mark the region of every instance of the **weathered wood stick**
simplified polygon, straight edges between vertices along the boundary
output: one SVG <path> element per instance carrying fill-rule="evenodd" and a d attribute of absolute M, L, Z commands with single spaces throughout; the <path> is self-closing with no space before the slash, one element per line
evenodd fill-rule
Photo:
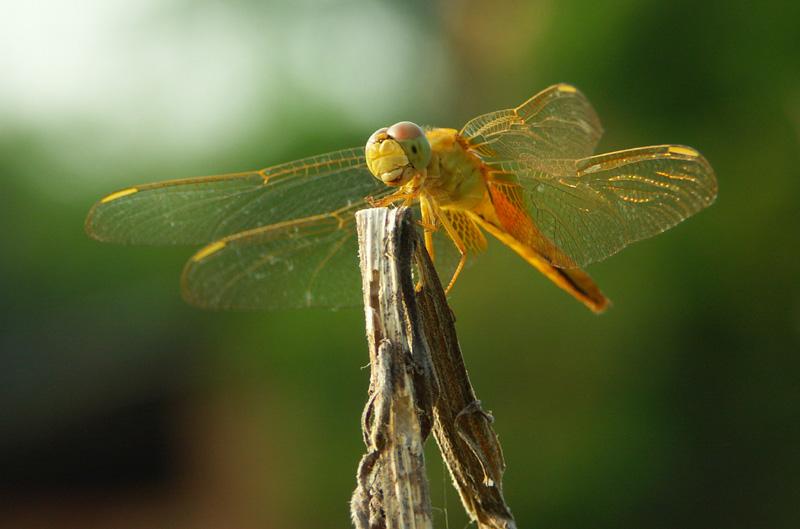
<path fill-rule="evenodd" d="M 352 503 L 353 521 L 358 529 L 378 527 L 430 527 L 430 503 L 421 445 L 432 430 L 467 512 L 481 529 L 515 529 L 515 523 L 502 495 L 502 475 L 505 468 L 501 449 L 491 425 L 491 416 L 483 412 L 470 384 L 458 343 L 453 317 L 437 274 L 419 235 L 410 209 L 370 208 L 357 214 L 367 329 L 372 370 L 369 400 L 364 412 L 362 426 L 368 451 L 359 465 L 358 484 Z M 412 277 L 412 257 L 420 283 L 415 286 Z"/>

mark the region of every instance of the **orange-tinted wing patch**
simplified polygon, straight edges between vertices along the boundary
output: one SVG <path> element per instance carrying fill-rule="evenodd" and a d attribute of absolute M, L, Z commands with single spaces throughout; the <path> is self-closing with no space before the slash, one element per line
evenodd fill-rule
<path fill-rule="evenodd" d="M 499 182 L 489 184 L 489 189 L 497 216 L 503 228 L 518 241 L 529 248 L 536 251 L 540 256 L 551 264 L 560 268 L 577 268 L 576 264 L 570 260 L 567 255 L 550 241 L 533 222 L 522 203 L 522 190 L 516 185 Z"/>
<path fill-rule="evenodd" d="M 487 231 L 507 245 L 557 285 L 568 292 L 595 312 L 603 312 L 610 302 L 588 275 L 570 261 L 567 256 L 551 243 L 534 224 L 519 202 L 521 196 L 513 186 L 489 184 L 489 188 L 500 226 L 474 214 L 475 220 Z M 572 263 L 573 268 L 553 266 L 555 262 L 562 264 Z"/>

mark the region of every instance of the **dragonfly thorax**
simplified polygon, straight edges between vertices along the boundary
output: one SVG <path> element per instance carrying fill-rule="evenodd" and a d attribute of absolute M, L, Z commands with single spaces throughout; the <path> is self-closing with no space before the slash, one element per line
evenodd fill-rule
<path fill-rule="evenodd" d="M 443 209 L 470 210 L 487 198 L 486 180 L 482 168 L 482 163 L 479 158 L 467 150 L 459 139 L 455 130 L 451 129 L 435 129 L 428 132 L 427 136 L 431 145 L 432 155 L 425 178 L 421 186 Z"/>

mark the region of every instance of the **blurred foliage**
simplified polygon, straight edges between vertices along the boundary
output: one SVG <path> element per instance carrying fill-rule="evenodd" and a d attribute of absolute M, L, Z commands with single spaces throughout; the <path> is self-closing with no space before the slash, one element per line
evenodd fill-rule
<path fill-rule="evenodd" d="M 361 310 L 248 313 L 203 312 L 181 303 L 178 274 L 192 250 L 102 246 L 86 237 L 81 223 L 94 201 L 117 188 L 167 179 L 246 170 L 362 143 L 375 129 L 401 119 L 457 128 L 474 115 L 516 105 L 546 86 L 563 81 L 577 85 L 593 103 L 606 129 L 601 151 L 662 143 L 690 144 L 709 158 L 719 177 L 718 203 L 666 234 L 634 246 L 588 270 L 616 305 L 599 318 L 549 283 L 503 246 L 496 243 L 463 275 L 450 296 L 464 354 L 478 396 L 494 414 L 507 462 L 505 496 L 521 527 L 797 527 L 800 523 L 800 376 L 800 169 L 800 2 L 637 2 L 471 1 L 284 4 L 180 2 L 90 15 L 92 1 L 68 1 L 69 18 L 31 8 L 10 18 L 10 25 L 62 28 L 98 37 L 88 58 L 71 44 L 18 42 L 1 65 L 11 88 L 0 90 L 0 228 L 4 240 L 0 267 L 0 470 L 3 488 L 14 492 L 0 506 L 23 527 L 32 513 L 90 512 L 94 501 L 104 507 L 88 526 L 110 526 L 141 508 L 152 526 L 175 526 L 280 527 L 348 526 L 348 502 L 360 453 L 359 415 L 365 398 L 367 358 Z M 457 496 L 431 460 L 433 499 L 453 528 L 466 524 Z"/>

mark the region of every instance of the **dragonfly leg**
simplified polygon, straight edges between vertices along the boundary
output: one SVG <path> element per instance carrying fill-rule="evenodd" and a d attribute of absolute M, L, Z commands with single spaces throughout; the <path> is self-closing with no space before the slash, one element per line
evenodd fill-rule
<path fill-rule="evenodd" d="M 430 231 L 433 232 L 438 230 L 438 228 L 436 225 L 423 222 L 424 221 L 418 221 L 417 224 L 425 229 Z"/>
<path fill-rule="evenodd" d="M 459 263 L 453 276 L 445 290 L 445 294 L 448 294 L 464 266 L 466 261 L 467 253 L 466 245 L 456 230 L 450 222 L 445 214 L 440 214 L 438 217 L 445 230 L 452 240 L 461 255 Z"/>
<path fill-rule="evenodd" d="M 404 190 L 400 190 L 392 194 L 378 199 L 373 199 L 370 195 L 364 199 L 369 203 L 371 207 L 384 207 L 400 200 L 404 200 L 404 205 L 410 206 L 415 195 L 413 195 Z"/>
<path fill-rule="evenodd" d="M 432 261 L 435 262 L 434 248 L 433 243 L 432 233 L 436 228 L 436 217 L 430 202 L 424 196 L 420 198 L 420 207 L 422 218 L 422 220 L 419 224 L 424 227 L 424 239 L 426 248 Z"/>

